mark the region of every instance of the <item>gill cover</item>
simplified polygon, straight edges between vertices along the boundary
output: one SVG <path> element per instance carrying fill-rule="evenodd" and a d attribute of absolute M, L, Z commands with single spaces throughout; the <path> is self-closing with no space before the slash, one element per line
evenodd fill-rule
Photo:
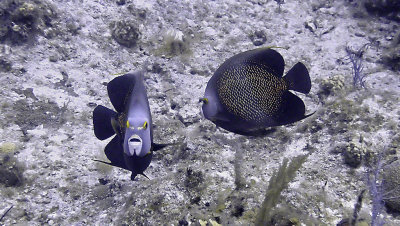
<path fill-rule="evenodd" d="M 212 120 L 214 118 L 218 115 L 219 109 L 218 104 L 219 106 L 219 101 L 216 93 L 214 89 L 213 90 L 213 85 L 207 85 L 204 97 L 200 99 L 200 102 L 202 102 L 202 113 L 206 119 Z"/>

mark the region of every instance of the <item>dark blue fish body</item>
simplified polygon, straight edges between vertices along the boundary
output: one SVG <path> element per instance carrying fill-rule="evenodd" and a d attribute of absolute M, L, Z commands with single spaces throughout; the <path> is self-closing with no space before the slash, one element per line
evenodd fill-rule
<path fill-rule="evenodd" d="M 105 153 L 110 162 L 101 162 L 128 170 L 132 172 L 131 179 L 133 180 L 137 174 L 142 174 L 149 165 L 151 161 L 154 150 L 164 147 L 165 145 L 154 144 L 153 140 L 152 121 L 149 104 L 145 87 L 143 81 L 143 72 L 138 72 L 131 74 L 127 74 L 118 77 L 109 82 L 107 86 L 108 94 L 116 112 L 112 110 L 100 105 L 95 108 L 93 114 L 94 133 L 98 139 L 103 140 L 108 138 L 116 134 L 116 136 L 109 142 L 105 148 Z"/>
<path fill-rule="evenodd" d="M 310 116 L 305 114 L 305 106 L 302 100 L 288 90 L 292 90 L 307 94 L 311 88 L 311 82 L 307 69 L 301 62 L 297 63 L 283 78 L 284 66 L 284 61 L 282 56 L 276 51 L 269 48 L 261 48 L 241 53 L 234 56 L 225 61 L 217 70 L 208 82 L 203 100 L 202 110 L 205 117 L 217 125 L 229 131 L 240 134 L 247 135 L 257 134 L 261 131 L 268 127 L 283 125 L 295 122 Z"/>

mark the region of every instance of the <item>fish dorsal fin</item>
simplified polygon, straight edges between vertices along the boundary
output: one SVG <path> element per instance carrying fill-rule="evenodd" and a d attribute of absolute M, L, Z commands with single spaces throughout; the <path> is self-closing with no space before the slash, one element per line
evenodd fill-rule
<path fill-rule="evenodd" d="M 283 77 L 285 63 L 283 58 L 280 53 L 270 48 L 263 48 L 261 49 L 256 49 L 254 54 L 257 59 L 261 64 L 266 66 L 273 70 L 275 72 L 274 75 L 279 77 Z"/>
<path fill-rule="evenodd" d="M 243 57 L 242 60 L 250 63 L 254 63 L 265 67 L 269 69 L 267 70 L 272 70 L 272 74 L 278 77 L 282 77 L 283 76 L 284 68 L 285 63 L 283 58 L 280 53 L 270 48 L 258 48 L 260 49 L 256 49 L 242 53 L 237 55 Z"/>
<path fill-rule="evenodd" d="M 108 94 L 112 104 L 118 113 L 119 112 L 124 112 L 125 108 L 125 101 L 132 89 L 135 84 L 135 74 L 125 74 L 125 75 L 117 77 L 112 80 L 108 83 L 107 88 Z"/>

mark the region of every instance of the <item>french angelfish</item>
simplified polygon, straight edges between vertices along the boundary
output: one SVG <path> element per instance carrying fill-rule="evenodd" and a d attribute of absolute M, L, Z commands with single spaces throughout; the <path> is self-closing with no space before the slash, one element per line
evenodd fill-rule
<path fill-rule="evenodd" d="M 313 114 L 305 115 L 305 106 L 302 100 L 297 96 L 288 90 L 292 90 L 306 94 L 311 90 L 311 82 L 308 71 L 304 65 L 300 62 L 293 66 L 283 78 L 284 67 L 285 63 L 283 57 L 275 50 L 268 48 L 260 48 L 240 53 L 226 60 L 216 71 L 209 81 L 206 88 L 204 98 L 200 99 L 203 103 L 202 110 L 205 118 L 211 121 L 218 126 L 235 133 L 245 135 L 256 135 L 267 128 L 292 123 L 308 117 Z"/>
<path fill-rule="evenodd" d="M 132 73 L 117 77 L 108 83 L 107 88 L 108 94 L 112 104 L 116 112 L 99 104 L 93 111 L 93 122 L 95 135 L 99 140 L 104 140 L 116 134 L 112 140 L 105 147 L 105 154 L 110 162 L 94 160 L 131 171 L 131 180 L 135 180 L 134 179 L 138 173 L 147 177 L 143 172 L 149 166 L 152 159 L 153 152 L 164 147 L 165 145 L 153 143 L 152 119 L 145 86 L 143 81 L 144 77 L 143 71 Z"/>

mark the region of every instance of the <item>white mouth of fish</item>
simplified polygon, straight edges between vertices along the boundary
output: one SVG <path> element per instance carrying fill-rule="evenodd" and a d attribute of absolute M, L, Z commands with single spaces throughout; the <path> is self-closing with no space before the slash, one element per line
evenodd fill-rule
<path fill-rule="evenodd" d="M 133 135 L 129 138 L 128 143 L 128 152 L 130 153 L 126 153 L 130 156 L 136 155 L 139 156 L 142 148 L 142 143 L 143 145 L 142 139 L 137 135 Z"/>

